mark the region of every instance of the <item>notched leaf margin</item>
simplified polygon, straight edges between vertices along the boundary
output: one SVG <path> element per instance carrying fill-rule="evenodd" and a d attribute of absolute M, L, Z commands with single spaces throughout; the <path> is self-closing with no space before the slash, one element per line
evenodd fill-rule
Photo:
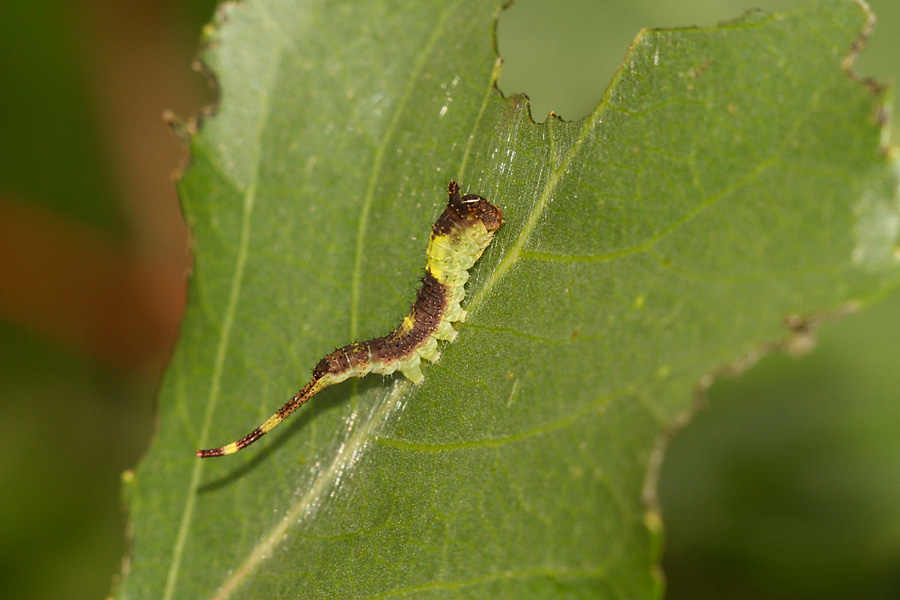
<path fill-rule="evenodd" d="M 788 333 L 782 340 L 761 342 L 743 356 L 734 361 L 715 366 L 700 377 L 693 390 L 691 406 L 680 413 L 657 438 L 649 460 L 641 495 L 645 506 L 645 525 L 655 538 L 662 539 L 663 521 L 658 492 L 659 477 L 669 444 L 678 432 L 689 424 L 697 413 L 707 406 L 707 391 L 720 377 L 739 377 L 765 356 L 780 353 L 792 356 L 800 356 L 810 353 L 816 346 L 818 326 L 826 322 L 835 321 L 858 311 L 862 305 L 857 301 L 850 301 L 835 309 L 824 309 L 808 315 L 790 314 L 785 316 L 782 321 Z M 891 115 L 891 106 L 886 97 L 888 86 L 872 78 L 859 75 L 853 68 L 875 26 L 876 17 L 864 0 L 850 0 L 866 13 L 866 21 L 839 66 L 855 83 L 865 86 L 877 101 L 872 121 L 881 127 L 882 134 L 878 150 L 883 159 L 896 161 L 900 156 L 900 150 L 889 142 Z M 742 20 L 760 11 L 751 10 L 735 21 Z M 657 557 L 662 558 L 662 548 L 655 550 Z M 648 30 L 642 30 L 633 43 Z M 657 565 L 659 575 L 663 577 L 661 567 Z"/>

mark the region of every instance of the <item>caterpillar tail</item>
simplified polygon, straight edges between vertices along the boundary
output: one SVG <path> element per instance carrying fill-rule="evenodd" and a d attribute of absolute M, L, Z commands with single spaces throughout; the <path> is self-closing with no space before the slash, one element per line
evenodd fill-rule
<path fill-rule="evenodd" d="M 258 427 L 243 437 L 222 447 L 198 450 L 196 454 L 198 458 L 209 458 L 233 454 L 250 445 L 277 426 L 298 408 L 323 389 L 330 385 L 320 378 L 311 381 L 275 413 Z"/>

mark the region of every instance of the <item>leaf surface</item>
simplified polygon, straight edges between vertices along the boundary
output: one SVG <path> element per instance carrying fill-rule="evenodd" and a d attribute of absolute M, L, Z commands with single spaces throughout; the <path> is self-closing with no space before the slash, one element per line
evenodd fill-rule
<path fill-rule="evenodd" d="M 750 16 L 715 28 L 644 32 L 637 37 L 600 105 L 584 121 L 532 123 L 524 97 L 503 98 L 495 89 L 499 68 L 493 45 L 494 6 L 478 1 L 405 4 L 261 0 L 222 8 L 205 59 L 220 83 L 221 104 L 192 142 L 193 163 L 179 187 L 197 248 L 188 315 L 161 393 L 159 438 L 128 487 L 134 534 L 130 566 L 118 589 L 121 598 L 429 598 L 654 597 L 662 588 L 653 568 L 659 552 L 659 516 L 641 501 L 657 438 L 691 407 L 692 392 L 716 366 L 738 361 L 789 335 L 782 322 L 789 315 L 809 316 L 881 293 L 897 284 L 897 164 L 881 145 L 883 93 L 850 78 L 845 69 L 870 15 L 856 2 L 825 0 L 793 13 Z M 199 461 L 194 449 L 230 442 L 259 424 L 305 382 L 318 359 L 338 345 L 385 334 L 406 314 L 422 270 L 429 226 L 445 205 L 444 186 L 451 177 L 503 207 L 507 222 L 471 273 L 466 302 L 469 318 L 418 387 L 396 377 L 353 380 L 327 390 L 256 445 L 230 458 Z"/>

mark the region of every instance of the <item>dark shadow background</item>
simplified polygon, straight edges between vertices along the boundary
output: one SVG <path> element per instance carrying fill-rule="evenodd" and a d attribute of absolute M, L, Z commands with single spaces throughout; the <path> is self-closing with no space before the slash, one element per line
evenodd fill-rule
<path fill-rule="evenodd" d="M 186 152 L 161 117 L 166 110 L 185 119 L 214 99 L 204 77 L 191 69 L 200 30 L 215 10 L 211 0 L 4 0 L 0 8 L 0 433 L 0 598 L 81 599 L 105 597 L 124 554 L 126 521 L 119 494 L 120 473 L 134 465 L 153 438 L 155 388 L 176 338 L 190 265 L 189 240 L 177 203 L 172 176 L 186 160 Z M 706 398 L 707 408 L 673 438 L 659 486 L 667 530 L 665 564 L 669 598 L 899 598 L 900 586 L 900 292 L 879 304 L 821 328 L 817 349 L 803 358 L 767 357 L 742 377 L 717 381 Z M 639 28 L 715 24 L 755 6 L 781 10 L 801 4 L 797 1 L 707 0 L 519 0 L 500 19 L 499 46 L 506 63 L 500 85 L 505 93 L 528 92 L 538 121 L 552 109 L 567 119 L 580 119 L 596 105 Z M 900 2 L 871 0 L 880 21 L 857 67 L 860 73 L 895 83 L 900 66 Z"/>

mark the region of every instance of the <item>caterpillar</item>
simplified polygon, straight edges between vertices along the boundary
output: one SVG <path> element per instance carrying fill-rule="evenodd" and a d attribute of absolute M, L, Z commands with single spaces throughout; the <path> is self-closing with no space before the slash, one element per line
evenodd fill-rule
<path fill-rule="evenodd" d="M 423 380 L 420 364 L 422 359 L 433 362 L 439 359 L 438 340 L 452 342 L 458 334 L 452 323 L 464 321 L 467 313 L 459 306 L 465 295 L 465 285 L 469 276 L 468 271 L 480 257 L 503 222 L 503 211 L 475 193 L 461 196 L 458 182 L 452 179 L 448 186 L 449 199 L 446 208 L 433 225 L 428 246 L 425 273 L 414 304 L 399 326 L 385 336 L 362 342 L 355 342 L 335 350 L 320 360 L 313 370 L 312 379 L 284 405 L 257 428 L 236 441 L 221 447 L 196 451 L 199 458 L 217 457 L 234 453 L 248 446 L 273 429 L 297 409 L 322 390 L 352 377 L 364 377 L 370 373 L 389 374 L 399 371 L 416 385 Z"/>

